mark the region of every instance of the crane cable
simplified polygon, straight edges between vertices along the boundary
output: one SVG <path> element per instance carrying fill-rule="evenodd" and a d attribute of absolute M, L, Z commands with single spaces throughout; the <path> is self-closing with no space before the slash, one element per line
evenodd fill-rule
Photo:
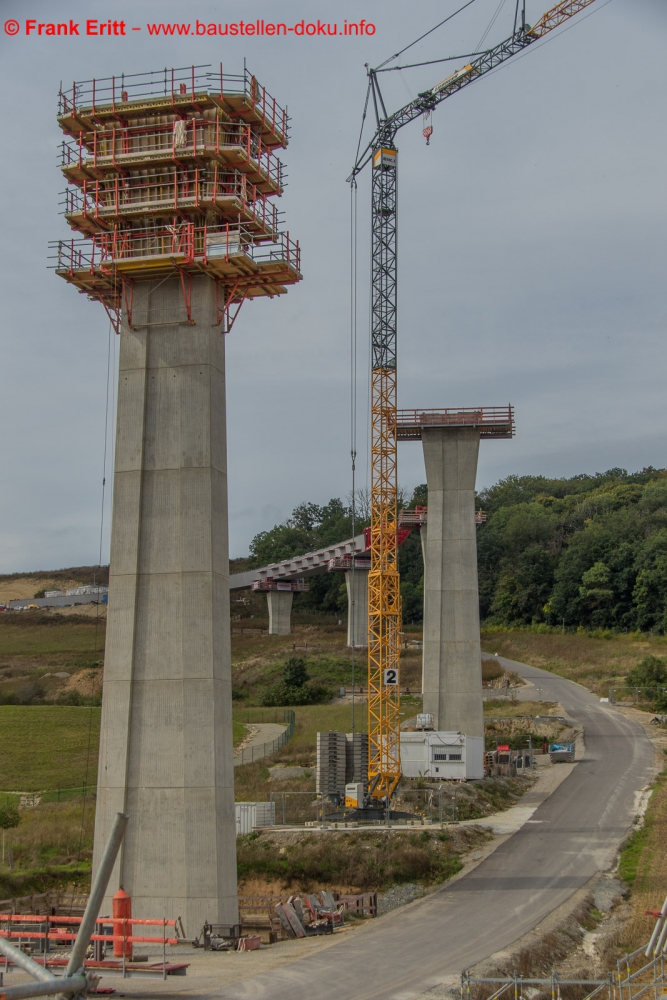
<path fill-rule="evenodd" d="M 598 13 L 605 7 L 610 4 L 613 0 L 607 0 L 580 17 L 559 31 L 551 32 L 545 37 L 541 38 L 538 42 L 531 45 L 512 59 L 510 65 L 515 65 L 524 58 L 537 51 L 542 47 L 547 44 L 554 41 L 570 30 L 576 27 L 588 18 Z M 489 78 L 496 74 L 502 67 L 503 64 L 497 66 L 486 74 Z"/>
<path fill-rule="evenodd" d="M 405 52 L 449 21 L 475 2 L 475 0 L 469 0 L 457 10 L 413 41 L 395 54 L 389 57 L 377 67 L 377 71 L 400 56 Z"/>
<path fill-rule="evenodd" d="M 112 413 L 112 439 L 113 437 L 113 416 L 115 412 L 115 395 L 111 380 L 112 371 L 115 371 L 115 337 L 112 323 L 109 322 L 108 334 L 105 413 L 101 502 L 98 560 L 98 566 L 101 570 L 102 560 L 105 514 L 107 457 L 109 449 L 109 426 L 110 396 Z M 80 863 L 83 841 L 92 740 L 92 732 L 94 709 L 95 667 L 91 671 L 91 691 L 85 773 L 83 785 L 83 796 L 77 856 L 77 870 Z M 100 620 L 99 591 L 97 597 L 94 640 L 94 653 L 98 653 L 98 636 Z"/>
<path fill-rule="evenodd" d="M 482 46 L 506 3 L 506 0 L 500 0 L 495 12 L 491 18 L 488 25 L 476 47 L 478 50 Z M 517 4 L 517 10 L 518 8 L 518 2 Z"/>
<path fill-rule="evenodd" d="M 357 276 L 358 272 L 357 261 L 357 181 L 353 177 L 350 183 L 350 445 L 351 467 L 351 512 L 352 538 L 356 538 L 356 468 L 357 446 Z M 352 732 L 355 732 L 356 651 L 355 647 L 357 610 L 356 605 L 355 576 L 356 555 L 353 544 L 348 616 L 349 620 L 349 630 L 352 640 Z M 367 91 L 364 116 L 365 118 L 369 95 Z"/>

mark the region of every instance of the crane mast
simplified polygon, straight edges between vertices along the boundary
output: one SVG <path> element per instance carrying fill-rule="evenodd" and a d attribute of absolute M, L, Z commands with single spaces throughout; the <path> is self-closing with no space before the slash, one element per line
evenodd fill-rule
<path fill-rule="evenodd" d="M 387 115 L 375 70 L 369 70 L 369 83 L 374 103 L 377 127 L 374 137 L 356 161 L 351 180 L 370 162 L 372 177 L 371 328 L 371 564 L 368 586 L 369 641 L 368 673 L 369 797 L 389 803 L 400 779 L 400 651 L 401 607 L 397 536 L 397 450 L 396 427 L 397 391 L 397 149 L 394 140 L 399 129 L 419 117 L 574 16 L 595 0 L 562 0 L 548 11 L 531 27 L 525 21 L 525 0 L 521 21 L 510 37 L 480 55 L 393 114 Z"/>
<path fill-rule="evenodd" d="M 395 432 L 397 399 L 396 335 L 397 331 L 397 151 L 392 144 L 374 149 L 372 169 L 372 298 L 371 471 L 371 566 L 368 583 L 369 640 L 368 667 L 369 792 L 373 798 L 389 802 L 400 779 L 400 650 L 401 608 L 397 537 L 397 445 Z"/>

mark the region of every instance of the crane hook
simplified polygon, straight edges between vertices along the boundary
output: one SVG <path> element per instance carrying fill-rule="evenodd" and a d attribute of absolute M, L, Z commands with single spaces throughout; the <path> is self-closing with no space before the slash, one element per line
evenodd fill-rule
<path fill-rule="evenodd" d="M 423 134 L 426 140 L 427 147 L 430 143 L 430 138 L 433 132 L 433 127 L 431 123 L 431 112 L 432 111 L 428 110 L 423 112 Z"/>

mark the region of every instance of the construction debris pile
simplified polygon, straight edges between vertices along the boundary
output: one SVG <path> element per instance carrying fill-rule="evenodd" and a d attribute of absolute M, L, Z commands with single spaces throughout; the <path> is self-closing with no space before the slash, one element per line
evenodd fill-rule
<path fill-rule="evenodd" d="M 278 941 L 332 933 L 338 928 L 343 926 L 346 913 L 372 917 L 377 916 L 377 892 L 348 895 L 323 890 L 319 892 L 288 896 L 287 901 L 275 896 L 251 897 L 239 897 L 240 927 L 242 935 L 249 941 L 256 937 L 265 943 L 274 943 Z"/>

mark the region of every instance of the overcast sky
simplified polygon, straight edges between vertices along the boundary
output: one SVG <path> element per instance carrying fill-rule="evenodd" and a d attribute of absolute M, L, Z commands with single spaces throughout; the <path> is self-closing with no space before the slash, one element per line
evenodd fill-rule
<path fill-rule="evenodd" d="M 284 154 L 290 182 L 282 202 L 287 229 L 301 241 L 304 281 L 280 299 L 246 304 L 227 342 L 231 556 L 243 556 L 253 535 L 283 520 L 301 500 L 324 501 L 350 492 L 349 369 L 349 189 L 345 182 L 354 158 L 366 85 L 364 63 L 376 65 L 461 5 L 462 0 L 337 0 L 234 0 L 196 5 L 199 20 L 338 21 L 364 19 L 376 24 L 375 36 L 360 38 L 150 38 L 146 22 L 187 20 L 192 5 L 171 1 L 0 0 L 3 22 L 16 17 L 21 32 L 12 38 L 0 28 L 0 70 L 3 93 L 1 293 L 2 310 L 0 534 L 0 573 L 98 562 L 109 327 L 104 311 L 46 269 L 47 242 L 70 234 L 57 206 L 64 183 L 57 165 L 56 95 L 60 81 L 210 62 L 237 73 L 246 63 L 292 116 L 292 139 Z M 418 120 L 399 134 L 399 406 L 515 405 L 516 439 L 481 444 L 478 489 L 512 473 L 564 476 L 616 467 L 667 466 L 665 373 L 667 140 L 665 126 L 667 15 L 664 0 L 599 0 L 562 29 L 443 104 L 433 115 L 434 134 L 427 149 Z M 359 484 L 367 482 L 367 397 L 369 176 L 359 184 Z M 467 11 L 405 54 L 410 62 L 469 52 L 480 42 L 500 0 L 476 0 Z M 88 17 L 122 19 L 143 29 L 122 39 L 25 37 L 25 20 L 85 22 Z M 387 107 L 395 109 L 457 67 L 456 63 L 383 75 Z M 399 482 L 408 488 L 425 480 L 420 444 L 405 444 L 399 450 Z M 510 34 L 514 0 L 506 0 L 485 42 L 491 44 Z M 534 23 L 546 6 L 545 0 L 528 0 L 528 20 Z M 106 531 L 101 559 L 109 558 Z"/>

